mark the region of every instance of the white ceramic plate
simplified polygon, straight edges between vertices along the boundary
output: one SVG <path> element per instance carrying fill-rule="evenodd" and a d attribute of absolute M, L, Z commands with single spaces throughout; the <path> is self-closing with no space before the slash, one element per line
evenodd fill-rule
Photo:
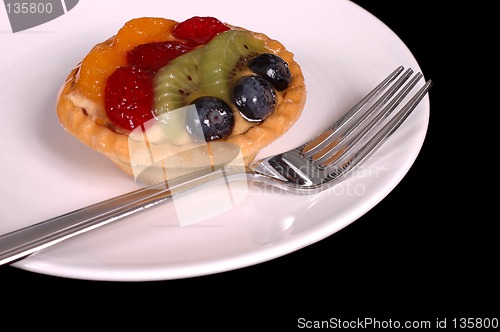
<path fill-rule="evenodd" d="M 11 33 L 5 13 L 1 12 L 0 41 L 3 51 L 0 60 L 0 105 L 2 153 L 0 235 L 134 189 L 136 185 L 105 158 L 85 147 L 61 128 L 55 113 L 56 94 L 70 69 L 83 58 L 93 45 L 110 37 L 130 18 L 145 16 L 163 16 L 180 21 L 195 15 L 213 16 L 230 23 L 263 32 L 285 44 L 302 66 L 308 90 L 308 99 L 302 117 L 288 133 L 260 154 L 264 156 L 295 147 L 323 129 L 358 100 L 398 65 L 420 69 L 413 55 L 396 35 L 375 17 L 351 2 L 342 0 L 315 1 L 314 6 L 304 2 L 254 0 L 252 8 L 264 8 L 249 15 L 244 2 L 215 0 L 210 1 L 192 0 L 185 6 L 169 6 L 163 1 L 82 1 L 68 13 L 43 25 L 15 34 Z M 298 196 L 250 187 L 239 204 L 184 227 L 173 204 L 168 204 L 68 240 L 15 263 L 16 267 L 45 274 L 95 280 L 158 280 L 198 276 L 240 268 L 273 259 L 324 239 L 354 221 L 381 201 L 398 183 L 410 168 L 418 154 L 425 137 L 429 115 L 429 102 L 426 97 L 396 134 L 353 176 L 341 184 L 323 193 L 310 196 Z M 203 211 L 213 204 L 193 199 L 192 211 Z"/>

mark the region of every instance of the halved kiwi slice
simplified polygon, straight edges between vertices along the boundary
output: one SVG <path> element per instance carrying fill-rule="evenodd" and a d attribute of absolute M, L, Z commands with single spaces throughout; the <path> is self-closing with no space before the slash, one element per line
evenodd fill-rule
<path fill-rule="evenodd" d="M 189 104 L 188 97 L 195 91 L 196 91 L 200 81 L 200 73 L 198 69 L 198 64 L 203 55 L 203 48 L 198 48 L 174 59 L 166 66 L 159 70 L 155 77 L 154 86 L 154 100 L 155 114 L 159 115 L 175 109 L 180 108 Z"/>
<path fill-rule="evenodd" d="M 203 58 L 199 65 L 199 69 L 201 74 L 201 80 L 198 88 L 199 92 L 211 95 L 222 99 L 229 103 L 230 99 L 230 91 L 234 82 L 241 76 L 251 74 L 247 66 L 248 60 L 266 51 L 265 50 L 263 41 L 255 38 L 252 33 L 247 31 L 231 30 L 219 35 L 204 47 L 204 53 Z"/>
<path fill-rule="evenodd" d="M 255 38 L 250 31 L 230 30 L 220 34 L 205 46 L 187 53 L 173 60 L 158 72 L 155 79 L 155 111 L 157 115 L 189 104 L 200 96 L 212 96 L 220 98 L 229 103 L 230 89 L 233 82 L 248 70 L 246 63 L 248 59 L 265 51 L 264 42 Z"/>

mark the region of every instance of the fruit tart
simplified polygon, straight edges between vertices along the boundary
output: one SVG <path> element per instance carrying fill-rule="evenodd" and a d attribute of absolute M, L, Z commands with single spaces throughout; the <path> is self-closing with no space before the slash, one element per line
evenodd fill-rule
<path fill-rule="evenodd" d="M 136 168 L 145 168 L 159 160 L 175 155 L 183 155 L 176 161 L 178 169 L 192 166 L 226 143 L 237 147 L 245 164 L 250 163 L 261 149 L 285 133 L 299 117 L 304 106 L 306 93 L 303 74 L 293 55 L 281 43 L 262 34 L 224 23 L 213 17 L 193 17 L 182 22 L 161 18 L 144 17 L 130 20 L 111 38 L 96 45 L 70 73 L 59 92 L 57 110 L 59 121 L 66 130 L 91 148 L 105 155 L 129 175 L 137 175 Z M 209 146 L 208 150 L 198 150 L 197 146 Z"/>

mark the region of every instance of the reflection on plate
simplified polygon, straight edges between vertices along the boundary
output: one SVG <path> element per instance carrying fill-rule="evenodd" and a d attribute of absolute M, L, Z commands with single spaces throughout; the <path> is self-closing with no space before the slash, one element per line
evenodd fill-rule
<path fill-rule="evenodd" d="M 195 223 L 181 225 L 173 204 L 168 204 L 78 236 L 13 264 L 19 268 L 52 275 L 97 280 L 160 280 L 204 275 L 248 266 L 284 255 L 325 238 L 354 221 L 381 201 L 399 182 L 414 162 L 424 140 L 429 116 L 429 103 L 426 97 L 397 133 L 349 179 L 330 190 L 312 196 L 298 196 L 250 185 L 238 204 Z M 123 8 L 112 17 L 106 15 L 119 1 L 99 2 L 100 10 L 94 11 L 96 3 L 82 2 L 69 13 L 36 28 L 12 34 L 7 20 L 2 20 L 0 40 L 11 56 L 0 58 L 2 121 L 3 162 L 0 180 L 3 186 L 0 234 L 5 233 L 134 189 L 136 185 L 105 158 L 87 148 L 64 132 L 55 116 L 55 101 L 58 90 L 70 69 L 83 58 L 93 45 L 111 36 L 130 18 L 161 15 L 164 5 L 162 1 L 146 1 Z M 215 16 L 223 21 L 263 32 L 286 45 L 295 55 L 303 70 L 308 90 L 308 99 L 302 116 L 293 128 L 280 139 L 260 153 L 261 157 L 287 150 L 305 142 L 344 112 L 398 65 L 420 70 L 417 62 L 401 40 L 378 19 L 349 1 L 319 0 L 312 11 L 305 2 L 282 6 L 284 1 L 263 2 L 269 9 L 257 20 L 248 17 L 237 2 L 195 0 L 187 8 L 169 7 L 164 14 L 179 21 L 195 15 Z M 203 211 L 208 203 L 202 198 L 193 197 L 187 202 L 194 210 Z M 283 13 L 278 18 L 271 14 L 279 11 Z M 88 17 L 93 17 L 93 25 L 88 25 Z M 295 29 L 296 22 L 301 22 L 301 29 Z M 214 193 L 222 189 L 213 187 Z"/>

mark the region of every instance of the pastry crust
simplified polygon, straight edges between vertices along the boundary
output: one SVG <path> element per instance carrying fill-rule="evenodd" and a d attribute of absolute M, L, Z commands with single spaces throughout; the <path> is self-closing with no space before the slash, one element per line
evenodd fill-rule
<path fill-rule="evenodd" d="M 81 97 L 78 90 L 77 82 L 81 63 L 70 72 L 59 93 L 57 103 L 57 114 L 60 122 L 65 129 L 83 143 L 107 157 L 126 173 L 130 175 L 135 175 L 134 167 L 143 162 L 145 167 L 151 163 L 146 156 L 142 162 L 134 156 L 132 162 L 130 156 L 129 135 L 113 128 L 105 119 L 100 119 L 90 115 L 85 107 L 101 109 L 103 114 L 103 107 Z M 245 164 L 249 164 L 253 160 L 260 150 L 284 134 L 298 119 L 304 106 L 306 98 L 306 91 L 304 79 L 300 66 L 294 59 L 294 55 L 290 52 L 279 42 L 259 33 L 253 34 L 264 41 L 269 53 L 273 53 L 281 57 L 288 63 L 292 76 L 291 82 L 287 89 L 279 92 L 279 103 L 276 110 L 263 122 L 251 127 L 243 133 L 231 135 L 223 141 L 234 144 L 239 147 Z M 177 147 L 162 144 L 164 149 L 175 151 Z M 112 38 L 95 46 L 100 47 L 109 44 Z M 236 30 L 241 28 L 231 27 Z"/>

